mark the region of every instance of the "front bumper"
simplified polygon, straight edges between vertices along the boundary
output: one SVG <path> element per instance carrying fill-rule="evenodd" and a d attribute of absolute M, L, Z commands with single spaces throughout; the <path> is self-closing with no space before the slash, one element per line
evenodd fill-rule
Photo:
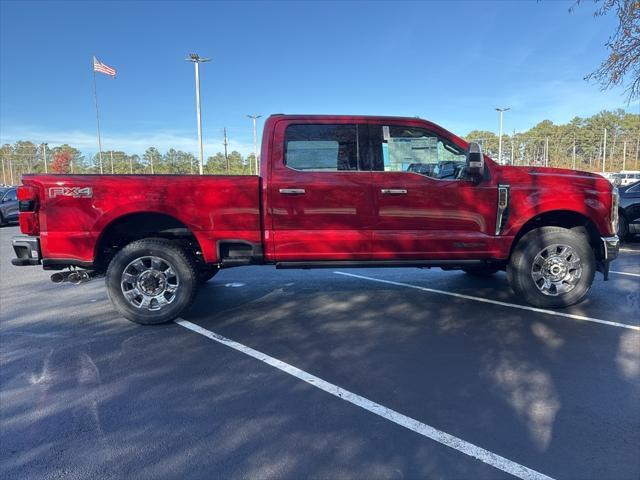
<path fill-rule="evenodd" d="M 602 245 L 601 255 L 599 269 L 604 275 L 604 280 L 608 280 L 609 266 L 611 261 L 618 257 L 619 249 L 619 245 L 620 241 L 618 235 L 606 237 L 601 237 Z"/>
<path fill-rule="evenodd" d="M 42 259 L 39 238 L 35 237 L 20 235 L 22 236 L 13 237 L 12 242 L 13 247 L 16 257 L 11 260 L 12 264 L 17 266 L 40 265 Z"/>

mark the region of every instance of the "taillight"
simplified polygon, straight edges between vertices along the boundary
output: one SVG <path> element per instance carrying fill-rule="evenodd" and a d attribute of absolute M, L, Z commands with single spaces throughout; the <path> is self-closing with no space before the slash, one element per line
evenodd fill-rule
<path fill-rule="evenodd" d="M 19 186 L 17 189 L 17 196 L 19 203 L 19 212 L 26 212 L 35 211 L 37 206 L 38 196 L 38 191 L 35 187 L 29 186 Z"/>
<path fill-rule="evenodd" d="M 40 233 L 39 225 L 39 221 L 37 213 L 36 213 L 39 207 L 39 200 L 37 188 L 30 186 L 21 186 L 17 188 L 17 196 L 18 200 L 20 231 L 25 234 L 34 236 Z"/>

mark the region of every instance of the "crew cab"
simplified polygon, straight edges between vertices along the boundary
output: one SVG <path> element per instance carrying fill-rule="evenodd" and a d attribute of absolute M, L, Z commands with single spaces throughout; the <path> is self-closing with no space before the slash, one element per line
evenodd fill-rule
<path fill-rule="evenodd" d="M 278 268 L 357 267 L 439 267 L 484 276 L 506 269 L 511 287 L 522 300 L 538 307 L 565 307 L 581 301 L 589 291 L 597 270 L 607 276 L 609 264 L 618 254 L 617 220 L 618 196 L 616 188 L 600 175 L 561 169 L 501 166 L 482 153 L 477 143 L 470 143 L 433 123 L 419 118 L 354 116 L 271 115 L 264 125 L 259 176 L 119 175 L 25 175 L 19 191 L 21 236 L 14 239 L 15 265 L 40 265 L 54 271 L 52 281 L 80 283 L 97 276 L 105 276 L 108 294 L 116 309 L 126 318 L 144 325 L 174 320 L 193 301 L 199 286 L 223 268 L 270 263 Z"/>

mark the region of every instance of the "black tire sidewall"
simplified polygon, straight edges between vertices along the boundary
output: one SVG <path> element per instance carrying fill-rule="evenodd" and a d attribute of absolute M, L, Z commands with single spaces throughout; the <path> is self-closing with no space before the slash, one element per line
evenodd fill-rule
<path fill-rule="evenodd" d="M 624 241 L 628 235 L 628 223 L 625 216 L 620 214 L 619 219 L 619 228 L 617 234 L 618 232 L 619 239 L 620 241 Z"/>
<path fill-rule="evenodd" d="M 570 230 L 558 227 L 542 227 L 528 233 L 521 239 L 512 255 L 507 271 L 509 281 L 516 294 L 523 297 L 528 303 L 541 308 L 563 308 L 577 303 L 583 299 L 590 289 L 595 275 L 596 267 L 595 257 L 592 249 L 585 236 Z M 553 244 L 562 244 L 571 246 L 577 253 L 580 258 L 582 266 L 582 273 L 580 279 L 574 289 L 567 293 L 556 296 L 546 295 L 538 289 L 531 275 L 531 268 L 534 258 L 543 248 Z"/>
<path fill-rule="evenodd" d="M 192 302 L 197 289 L 197 275 L 189 258 L 181 249 L 169 241 L 160 239 L 149 239 L 134 242 L 119 251 L 109 264 L 106 274 L 106 283 L 108 295 L 116 309 L 127 319 L 140 324 L 148 325 L 166 323 L 178 317 Z M 156 256 L 169 262 L 175 270 L 178 276 L 180 285 L 177 291 L 175 300 L 169 305 L 158 311 L 150 311 L 137 308 L 129 303 L 125 298 L 121 288 L 121 276 L 127 265 L 137 258 L 144 256 Z"/>

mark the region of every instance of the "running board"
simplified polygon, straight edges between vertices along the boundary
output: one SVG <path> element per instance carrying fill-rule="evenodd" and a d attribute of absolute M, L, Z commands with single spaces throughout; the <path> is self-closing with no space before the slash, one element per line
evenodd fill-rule
<path fill-rule="evenodd" d="M 294 262 L 276 262 L 276 269 L 304 269 L 327 268 L 388 268 L 411 267 L 423 268 L 438 267 L 447 267 L 451 268 L 480 265 L 487 263 L 482 260 L 373 260 L 369 261 L 316 261 Z"/>

